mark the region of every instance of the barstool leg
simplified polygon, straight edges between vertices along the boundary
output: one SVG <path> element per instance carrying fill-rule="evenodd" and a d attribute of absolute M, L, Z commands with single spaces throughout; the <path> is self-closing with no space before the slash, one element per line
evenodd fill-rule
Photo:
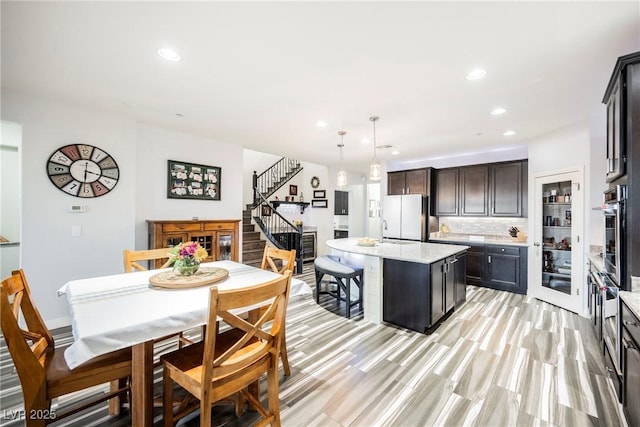
<path fill-rule="evenodd" d="M 350 290 L 351 282 L 351 278 L 349 277 L 345 279 L 347 283 L 346 286 L 346 295 L 345 299 L 346 317 L 350 319 L 351 309 Z"/>

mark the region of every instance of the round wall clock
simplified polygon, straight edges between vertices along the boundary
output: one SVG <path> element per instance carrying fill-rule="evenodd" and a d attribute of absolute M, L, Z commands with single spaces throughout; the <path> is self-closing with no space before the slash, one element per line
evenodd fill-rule
<path fill-rule="evenodd" d="M 320 184 L 319 178 L 315 176 L 313 176 L 310 183 L 311 183 L 312 188 L 318 188 Z"/>
<path fill-rule="evenodd" d="M 119 170 L 115 161 L 108 153 L 94 146 L 83 144 L 74 144 L 61 147 L 51 155 L 47 163 L 47 173 L 52 183 L 60 190 L 70 195 L 77 197 L 89 198 L 102 196 L 112 190 L 116 185 L 119 178 Z"/>

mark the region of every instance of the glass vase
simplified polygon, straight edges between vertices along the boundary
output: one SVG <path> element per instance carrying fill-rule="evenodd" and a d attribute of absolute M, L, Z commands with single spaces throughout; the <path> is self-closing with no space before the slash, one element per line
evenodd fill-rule
<path fill-rule="evenodd" d="M 184 264 L 182 263 L 179 265 L 174 266 L 174 270 L 177 275 L 186 276 L 190 276 L 195 274 L 198 270 L 200 266 L 199 262 L 196 261 L 188 264 Z"/>

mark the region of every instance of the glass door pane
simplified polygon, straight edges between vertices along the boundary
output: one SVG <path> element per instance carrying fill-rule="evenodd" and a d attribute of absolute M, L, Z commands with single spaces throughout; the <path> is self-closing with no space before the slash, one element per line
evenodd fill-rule
<path fill-rule="evenodd" d="M 218 255 L 217 260 L 232 260 L 232 233 L 218 232 L 217 237 Z"/>
<path fill-rule="evenodd" d="M 542 190 L 542 235 L 543 239 L 542 274 L 542 286 L 549 289 L 571 295 L 572 249 L 572 181 L 559 181 L 543 184 Z"/>

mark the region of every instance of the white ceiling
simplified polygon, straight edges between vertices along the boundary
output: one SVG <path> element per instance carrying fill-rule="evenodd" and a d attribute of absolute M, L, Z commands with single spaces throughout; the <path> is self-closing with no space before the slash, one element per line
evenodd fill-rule
<path fill-rule="evenodd" d="M 339 163 L 338 131 L 346 129 L 344 157 L 349 169 L 365 171 L 373 155 L 373 146 L 360 144 L 361 137 L 373 138 L 370 115 L 377 115 L 377 145 L 392 144 L 401 154 L 392 157 L 390 150 L 379 150 L 379 159 L 398 162 L 525 144 L 529 139 L 575 122 L 604 120 L 602 97 L 617 57 L 640 50 L 640 2 L 389 2 L 52 2 L 1 2 L 2 87 L 132 116 L 144 122 L 238 144 L 251 149 L 328 165 Z M 182 62 L 169 63 L 156 56 L 157 48 L 170 45 L 182 55 Z M 479 65 L 489 71 L 485 80 L 465 81 L 465 74 Z M 499 105 L 509 110 L 501 117 L 491 117 L 489 111 Z M 501 136 L 507 128 L 518 132 L 514 137 Z M 329 123 L 326 128 L 314 127 L 319 118 Z"/>

